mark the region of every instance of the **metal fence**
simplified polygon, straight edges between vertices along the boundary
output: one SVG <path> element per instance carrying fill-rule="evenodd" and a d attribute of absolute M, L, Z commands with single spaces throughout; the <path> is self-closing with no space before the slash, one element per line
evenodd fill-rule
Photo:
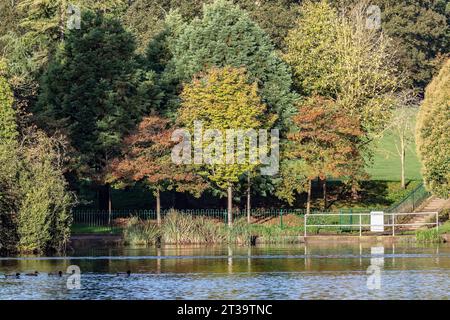
<path fill-rule="evenodd" d="M 391 232 L 392 236 L 396 236 L 396 230 L 401 229 L 406 230 L 410 227 L 418 227 L 431 226 L 439 229 L 439 216 L 438 212 L 420 212 L 402 213 L 383 212 L 383 224 L 375 224 L 371 222 L 371 213 L 365 212 L 367 213 L 358 212 L 360 213 L 346 214 L 341 213 L 337 214 L 332 213 L 305 215 L 304 218 L 304 237 L 307 237 L 308 230 L 318 233 L 322 229 L 342 230 L 342 228 L 346 228 L 349 231 L 358 231 L 360 236 L 362 236 L 363 231 L 371 231 L 373 227 L 382 227 L 383 231 Z M 419 216 L 420 215 L 433 216 L 433 221 L 428 222 L 426 221 L 414 223 L 410 221 L 412 219 L 399 219 L 399 218 Z M 341 220 L 342 217 L 350 217 L 349 222 L 343 224 Z M 387 231 L 383 229 L 387 227 Z"/>
<path fill-rule="evenodd" d="M 423 182 L 414 189 L 404 198 L 400 201 L 392 205 L 392 206 L 385 210 L 387 212 L 396 212 L 400 213 L 409 212 L 414 212 L 425 200 L 431 196 L 431 193 L 426 190 Z"/>
<path fill-rule="evenodd" d="M 367 225 L 370 218 L 367 216 L 367 212 L 374 211 L 394 212 L 398 213 L 411 212 L 421 205 L 430 195 L 421 184 L 413 190 L 403 199 L 389 208 L 342 209 L 337 212 L 312 211 L 308 218 L 326 222 L 338 226 L 340 231 L 352 231 L 353 227 L 361 217 L 363 225 Z M 78 226 L 88 227 L 105 228 L 105 230 L 116 229 L 124 224 L 124 220 L 132 217 L 136 217 L 143 220 L 157 220 L 156 210 L 112 210 L 111 212 L 95 210 L 75 210 L 73 213 L 73 223 Z M 250 211 L 251 223 L 260 223 L 277 224 L 282 227 L 287 225 L 294 226 L 304 226 L 303 218 L 306 213 L 306 209 L 269 209 L 255 208 Z M 188 209 L 180 210 L 176 209 L 178 213 L 195 217 L 206 217 L 220 222 L 227 223 L 228 217 L 227 209 Z M 247 218 L 247 210 L 233 209 L 233 217 L 234 221 Z M 174 209 L 165 209 L 160 211 L 162 219 Z"/>
<path fill-rule="evenodd" d="M 73 223 L 76 225 L 82 225 L 92 227 L 99 227 L 116 226 L 121 223 L 121 220 L 128 219 L 132 217 L 136 217 L 143 220 L 157 220 L 157 215 L 156 210 L 112 210 L 112 212 L 95 210 L 75 210 L 73 213 Z M 301 217 L 305 214 L 305 210 L 301 209 L 252 209 L 250 212 L 251 222 L 256 223 L 268 223 L 284 225 L 284 219 L 289 216 Z M 182 215 L 188 215 L 194 217 L 206 217 L 215 220 L 219 222 L 228 223 L 228 213 L 226 209 L 186 209 L 182 210 L 174 210 Z M 235 209 L 233 212 L 233 220 L 247 219 L 247 211 Z M 162 219 L 175 209 L 166 209 L 161 211 L 161 217 Z"/>

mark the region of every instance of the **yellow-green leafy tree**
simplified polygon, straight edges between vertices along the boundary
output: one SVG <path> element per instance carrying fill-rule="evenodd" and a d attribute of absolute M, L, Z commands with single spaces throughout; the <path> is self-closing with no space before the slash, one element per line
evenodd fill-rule
<path fill-rule="evenodd" d="M 19 164 L 18 143 L 17 139 L 18 133 L 15 110 L 13 108 L 13 94 L 6 80 L 2 75 L 4 71 L 4 65 L 0 63 L 0 254 L 14 250 L 18 239 L 16 229 L 16 213 L 19 205 L 18 200 L 18 195 L 20 191 L 15 182 Z"/>
<path fill-rule="evenodd" d="M 430 84 L 426 90 L 425 98 L 418 114 L 416 131 L 417 149 L 422 162 L 422 173 L 427 188 L 440 197 L 448 198 L 450 194 L 450 58 L 446 62 L 439 73 Z"/>
<path fill-rule="evenodd" d="M 306 1 L 301 8 L 301 13 L 293 29 L 289 31 L 286 41 L 286 53 L 283 58 L 292 66 L 295 89 L 306 98 L 320 96 L 333 101 L 333 106 L 345 113 L 349 117 L 353 117 L 358 124 L 362 134 L 354 142 L 359 152 L 359 160 L 354 162 L 356 166 L 354 172 L 360 173 L 361 161 L 371 159 L 372 151 L 369 147 L 370 143 L 387 125 L 391 117 L 391 112 L 396 104 L 395 94 L 403 84 L 403 79 L 398 73 L 395 66 L 395 52 L 388 37 L 379 30 L 367 28 L 365 21 L 365 7 L 360 6 L 346 13 L 338 12 L 327 0 L 318 2 Z M 352 189 L 355 198 L 357 191 L 357 173 L 350 180 Z"/>
<path fill-rule="evenodd" d="M 233 161 L 227 156 L 225 141 L 227 129 L 243 130 L 268 128 L 275 120 L 275 116 L 268 114 L 266 105 L 262 103 L 258 90 L 257 83 L 250 83 L 246 70 L 242 68 L 226 67 L 222 68 L 211 68 L 206 73 L 197 75 L 191 83 L 185 85 L 181 95 L 182 103 L 178 116 L 178 122 L 192 131 L 197 120 L 201 124 L 204 130 L 214 130 L 216 135 L 221 137 L 223 143 L 219 143 L 217 139 L 203 139 L 200 146 L 204 149 L 203 155 L 207 163 L 197 164 L 200 170 L 207 178 L 221 189 L 227 191 L 228 203 L 228 224 L 232 226 L 232 209 L 233 185 L 239 182 L 239 177 L 245 173 L 252 172 L 258 165 L 257 161 L 250 161 L 250 157 L 254 155 L 255 149 L 252 150 L 253 154 L 249 154 L 251 150 L 246 143 L 246 148 L 233 154 Z M 245 161 L 238 161 L 237 156 L 245 154 Z M 194 140 L 194 150 L 196 145 Z"/>
<path fill-rule="evenodd" d="M 395 105 L 395 93 L 404 81 L 397 72 L 395 65 L 395 48 L 392 48 L 390 39 L 380 31 L 375 29 L 368 29 L 365 24 L 364 8 L 356 8 L 351 14 L 345 15 L 341 14 L 326 1 L 316 2 L 307 1 L 302 5 L 301 14 L 295 26 L 289 33 L 286 39 L 287 49 L 285 60 L 292 66 L 296 88 L 302 94 L 308 96 L 318 95 L 333 99 L 338 107 L 347 111 L 349 115 L 359 118 L 363 130 L 368 136 L 383 129 L 390 117 L 390 112 Z"/>

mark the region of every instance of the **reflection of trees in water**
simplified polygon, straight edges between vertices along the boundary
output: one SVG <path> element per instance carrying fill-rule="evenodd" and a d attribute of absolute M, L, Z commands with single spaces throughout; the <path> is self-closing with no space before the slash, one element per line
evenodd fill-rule
<path fill-rule="evenodd" d="M 133 274 L 156 273 L 193 273 L 206 274 L 241 273 L 245 277 L 252 277 L 255 273 L 274 272 L 334 272 L 365 271 L 371 263 L 371 259 L 383 258 L 378 256 L 371 256 L 371 248 L 373 244 L 361 242 L 354 244 L 315 244 L 299 245 L 242 247 L 226 246 L 205 247 L 197 246 L 176 247 L 172 246 L 133 248 L 106 248 L 88 251 L 105 258 L 99 259 L 67 259 L 15 260 L 0 260 L 0 273 L 25 272 L 32 272 L 36 270 L 42 273 L 65 271 L 69 265 L 79 265 L 82 275 L 88 273 L 104 273 L 113 274 L 130 270 Z M 384 245 L 384 266 L 385 270 L 425 270 L 435 268 L 450 268 L 450 248 L 449 244 L 433 245 L 403 244 L 402 243 Z M 71 252 L 72 256 L 88 257 L 86 249 L 82 252 Z M 126 256 L 139 256 L 148 258 L 134 259 L 127 259 Z M 417 257 L 411 256 L 417 254 L 426 255 Z M 33 258 L 32 255 L 24 258 Z"/>
<path fill-rule="evenodd" d="M 247 252 L 247 272 L 251 273 L 249 272 L 253 271 L 251 269 L 251 264 L 252 248 L 253 247 L 249 246 Z"/>
<path fill-rule="evenodd" d="M 233 273 L 233 251 L 231 247 L 229 245 L 228 248 L 228 272 L 229 274 Z"/>
<path fill-rule="evenodd" d="M 32 256 L 28 256 L 23 260 L 8 260 L 0 261 L 0 271 L 6 273 L 18 272 L 23 274 L 26 273 L 31 273 L 35 271 L 42 273 L 47 273 L 51 272 L 54 273 L 59 271 L 66 272 L 68 266 L 72 264 L 70 260 L 51 260 L 47 259 L 37 260 L 31 260 Z"/>
<path fill-rule="evenodd" d="M 157 261 L 157 273 L 161 273 L 161 258 L 158 258 Z M 159 246 L 157 249 L 157 256 L 160 257 L 161 257 L 161 249 Z"/>

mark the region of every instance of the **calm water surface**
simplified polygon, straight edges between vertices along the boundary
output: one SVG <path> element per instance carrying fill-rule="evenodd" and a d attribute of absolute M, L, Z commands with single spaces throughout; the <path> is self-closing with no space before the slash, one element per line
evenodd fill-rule
<path fill-rule="evenodd" d="M 446 244 L 429 246 L 403 245 L 388 246 L 328 244 L 324 245 L 299 245 L 244 247 L 167 246 L 160 248 L 139 248 L 121 247 L 113 248 L 91 247 L 76 248 L 65 256 L 51 257 L 27 256 L 0 258 L 0 273 L 7 274 L 15 272 L 28 273 L 36 270 L 41 273 L 35 277 L 22 276 L 18 279 L 6 279 L 0 275 L 0 299 L 450 299 L 450 245 Z M 70 265 L 77 265 L 81 270 L 80 289 L 71 290 L 67 288 L 68 274 L 61 278 L 48 276 L 48 272 L 66 271 Z M 125 272 L 132 270 L 131 277 L 116 276 L 116 272 Z M 378 274 L 380 289 L 369 289 L 368 282 L 375 288 Z"/>

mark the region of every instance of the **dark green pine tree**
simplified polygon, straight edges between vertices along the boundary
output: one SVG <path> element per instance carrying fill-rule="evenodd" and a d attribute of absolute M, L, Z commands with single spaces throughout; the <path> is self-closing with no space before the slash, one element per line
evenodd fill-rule
<path fill-rule="evenodd" d="M 443 60 L 439 59 L 444 55 L 449 53 L 450 37 L 450 11 L 446 11 L 445 1 L 441 0 L 378 0 L 373 3 L 379 4 L 382 12 L 382 27 L 385 32 L 394 39 L 400 60 L 399 64 L 403 71 L 407 72 L 410 76 L 411 84 L 423 90 L 431 80 L 433 76 L 439 69 Z"/>
<path fill-rule="evenodd" d="M 180 82 L 189 82 L 193 75 L 205 71 L 212 66 L 221 67 L 227 66 L 244 67 L 248 70 L 250 77 L 249 81 L 258 81 L 261 95 L 264 101 L 269 107 L 269 111 L 279 115 L 279 125 L 285 125 L 293 111 L 293 102 L 295 97 L 291 91 L 292 80 L 288 66 L 280 59 L 270 38 L 250 17 L 248 13 L 233 3 L 225 0 L 217 0 L 212 4 L 204 6 L 202 19 L 195 19 L 177 33 L 168 46 L 173 57 L 166 69 L 166 73 L 171 76 L 176 75 Z"/>
<path fill-rule="evenodd" d="M 299 13 L 298 6 L 299 0 L 234 0 L 241 8 L 249 12 L 250 16 L 271 38 L 277 48 L 284 48 L 284 39 L 286 38 L 288 31 L 292 28 Z"/>
<path fill-rule="evenodd" d="M 77 161 L 74 170 L 80 178 L 86 178 L 94 181 L 101 185 L 104 180 L 104 170 L 110 159 L 117 155 L 122 137 L 133 129 L 140 120 L 142 115 L 158 107 L 160 95 L 154 77 L 154 73 L 140 68 L 140 59 L 135 54 L 135 44 L 133 36 L 124 30 L 117 20 L 98 14 L 84 12 L 80 30 L 74 29 L 67 33 L 64 44 L 58 49 L 56 58 L 50 65 L 42 80 L 42 88 L 35 112 L 40 124 L 49 130 L 60 130 L 68 135 L 75 150 Z M 103 210 L 108 206 L 104 196 L 100 196 L 100 206 Z"/>
<path fill-rule="evenodd" d="M 379 5 L 381 12 L 381 28 L 394 42 L 394 48 L 398 57 L 398 66 L 401 71 L 406 73 L 409 77 L 409 85 L 416 87 L 422 92 L 435 74 L 437 73 L 449 52 L 450 38 L 450 2 L 447 0 L 374 0 L 367 3 L 371 5 Z M 336 0 L 331 3 L 341 10 L 344 4 L 351 7 L 360 0 Z"/>

